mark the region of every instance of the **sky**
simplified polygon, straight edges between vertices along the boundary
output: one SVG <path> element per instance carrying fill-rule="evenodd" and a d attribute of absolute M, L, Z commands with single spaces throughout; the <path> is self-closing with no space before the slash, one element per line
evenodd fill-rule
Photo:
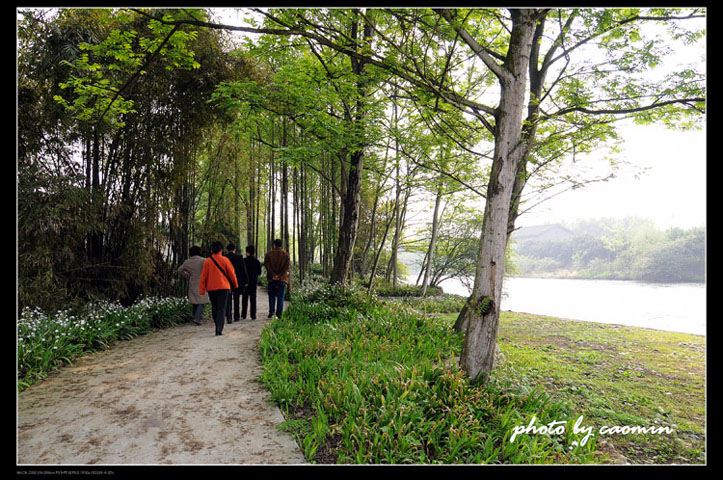
<path fill-rule="evenodd" d="M 706 130 L 681 132 L 649 125 L 626 127 L 622 132 L 626 140 L 621 151 L 616 157 L 630 162 L 631 167 L 622 166 L 615 178 L 608 181 L 588 185 L 581 189 L 568 191 L 538 206 L 518 219 L 517 225 L 521 227 L 554 223 L 573 223 L 577 220 L 607 217 L 620 218 L 631 216 L 652 219 L 661 230 L 672 227 L 689 228 L 706 226 Z M 602 173 L 606 168 L 604 162 L 590 158 L 589 162 L 598 164 Z M 647 169 L 640 176 L 638 167 Z"/>

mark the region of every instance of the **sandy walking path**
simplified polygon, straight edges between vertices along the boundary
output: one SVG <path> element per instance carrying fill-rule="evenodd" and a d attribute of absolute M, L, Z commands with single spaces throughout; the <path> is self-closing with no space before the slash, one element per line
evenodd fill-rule
<path fill-rule="evenodd" d="M 118 343 L 110 349 L 86 356 L 52 374 L 46 379 L 20 393 L 17 399 L 17 465 L 82 465 L 213 464 L 303 464 L 305 460 L 294 439 L 276 428 L 284 419 L 279 409 L 272 405 L 270 395 L 258 379 L 261 373 L 258 343 L 268 310 L 265 300 L 265 292 L 260 289 L 258 295 L 259 312 L 256 320 L 244 320 L 226 325 L 222 336 L 215 336 L 213 322 L 206 318 L 201 326 L 189 323 Z"/>

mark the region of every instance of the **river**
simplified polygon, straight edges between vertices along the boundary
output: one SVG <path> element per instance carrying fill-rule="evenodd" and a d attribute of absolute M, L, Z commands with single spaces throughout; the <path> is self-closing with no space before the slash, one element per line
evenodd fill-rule
<path fill-rule="evenodd" d="M 504 282 L 502 310 L 531 313 L 571 319 L 695 334 L 706 336 L 706 285 L 696 283 L 672 284 L 645 283 L 633 281 L 507 277 Z M 467 296 L 470 292 L 459 280 L 447 280 L 441 285 L 445 293 Z"/>

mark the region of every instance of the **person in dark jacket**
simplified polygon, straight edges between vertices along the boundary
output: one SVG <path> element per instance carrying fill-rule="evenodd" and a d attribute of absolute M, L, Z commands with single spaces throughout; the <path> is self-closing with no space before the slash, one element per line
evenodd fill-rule
<path fill-rule="evenodd" d="M 283 311 L 284 295 L 290 279 L 290 256 L 282 247 L 282 242 L 279 238 L 273 241 L 272 250 L 265 255 L 264 266 L 267 272 L 269 303 L 269 313 L 268 318 L 272 318 L 275 314 L 277 318 L 280 318 Z"/>
<path fill-rule="evenodd" d="M 258 278 L 262 272 L 260 262 L 255 256 L 255 247 L 250 245 L 246 247 L 246 256 L 244 260 L 249 281 L 247 287 L 243 290 L 242 297 L 242 305 L 241 318 L 246 320 L 247 312 L 249 313 L 252 320 L 256 320 L 256 298 L 258 282 Z"/>
<path fill-rule="evenodd" d="M 240 295 L 243 290 L 249 282 L 244 260 L 242 256 L 236 253 L 236 245 L 230 242 L 227 246 L 227 254 L 225 255 L 231 262 L 234 268 L 236 275 L 238 288 L 232 289 L 231 294 L 233 301 L 229 298 L 226 309 L 226 320 L 228 324 L 240 321 L 239 303 Z"/>

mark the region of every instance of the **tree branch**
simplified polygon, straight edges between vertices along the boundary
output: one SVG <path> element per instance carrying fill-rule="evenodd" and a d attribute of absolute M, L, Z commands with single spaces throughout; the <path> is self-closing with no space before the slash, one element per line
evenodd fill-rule
<path fill-rule="evenodd" d="M 373 65 L 386 71 L 390 72 L 416 86 L 441 96 L 447 101 L 470 108 L 478 112 L 483 112 L 494 115 L 496 113 L 496 109 L 480 103 L 469 100 L 455 92 L 432 85 L 415 77 L 414 72 L 409 72 L 402 66 L 394 66 L 382 60 L 361 53 L 353 48 L 337 44 L 324 37 L 308 31 L 290 26 L 286 29 L 244 27 L 189 19 L 177 20 L 167 20 L 156 17 L 136 9 L 130 9 L 133 11 L 167 25 L 189 25 L 214 29 L 260 34 L 284 35 L 288 36 L 299 35 L 313 40 L 357 60 Z M 276 21 L 278 20 L 257 9 L 253 9 Z"/>
<path fill-rule="evenodd" d="M 433 10 L 445 19 L 455 31 L 495 75 L 499 79 L 506 79 L 510 74 L 503 66 L 499 64 L 488 54 L 486 49 L 481 46 L 466 30 L 457 24 L 454 17 L 449 9 L 435 9 Z"/>
<path fill-rule="evenodd" d="M 638 107 L 623 109 L 604 109 L 594 110 L 579 106 L 573 106 L 562 109 L 550 114 L 546 114 L 547 117 L 559 116 L 576 111 L 587 114 L 594 115 L 602 115 L 606 114 L 621 115 L 646 111 L 668 105 L 675 104 L 690 104 L 698 102 L 705 102 L 707 99 L 700 97 L 693 97 L 695 98 L 674 99 L 661 102 L 654 102 L 648 105 Z"/>
<path fill-rule="evenodd" d="M 137 70 L 116 93 L 98 119 L 98 123 L 102 120 L 105 115 L 110 109 L 113 104 L 124 90 L 131 84 L 150 63 L 151 61 L 155 59 L 160 52 L 173 35 L 180 27 L 180 25 L 176 25 L 164 39 L 157 49 L 147 57 L 145 61 Z"/>

